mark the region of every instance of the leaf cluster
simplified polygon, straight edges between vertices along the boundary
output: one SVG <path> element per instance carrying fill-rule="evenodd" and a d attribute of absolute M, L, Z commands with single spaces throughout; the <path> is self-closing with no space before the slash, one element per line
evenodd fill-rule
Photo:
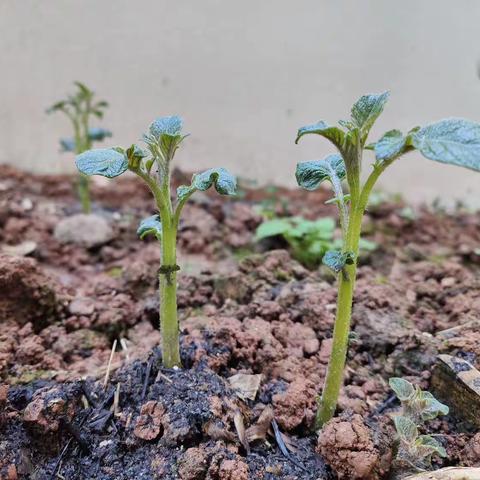
<path fill-rule="evenodd" d="M 55 103 L 45 111 L 49 114 L 61 111 L 69 116 L 78 116 L 86 113 L 91 114 L 101 119 L 103 118 L 105 110 L 110 105 L 104 100 L 94 101 L 94 92 L 81 82 L 77 81 L 73 83 L 76 87 L 76 91 L 72 94 L 68 94 L 66 98 Z"/>
<path fill-rule="evenodd" d="M 322 263 L 326 265 L 336 273 L 339 271 L 330 265 L 329 259 L 333 254 L 342 253 L 333 249 L 341 247 L 341 241 L 334 238 L 335 228 L 335 222 L 333 218 L 327 217 L 318 220 L 312 221 L 299 216 L 290 217 L 272 218 L 261 223 L 257 228 L 255 235 L 255 240 L 260 241 L 264 239 L 280 236 L 287 242 L 292 252 L 292 256 L 305 266 L 312 269 L 317 267 Z M 360 250 L 364 252 L 373 250 L 378 247 L 374 242 L 363 240 L 360 243 Z"/>
<path fill-rule="evenodd" d="M 440 415 L 447 415 L 449 411 L 448 407 L 436 399 L 430 392 L 421 390 L 418 386 L 414 386 L 405 379 L 394 377 L 389 380 L 390 385 L 400 401 L 402 406 L 402 413 L 394 417 L 394 424 L 398 435 L 399 445 L 397 456 L 399 460 L 404 461 L 416 467 L 422 468 L 430 464 L 433 455 L 437 454 L 443 457 L 447 456 L 445 449 L 436 439 L 429 435 L 420 435 L 418 426 L 424 422 L 435 418 Z"/>
<path fill-rule="evenodd" d="M 86 175 L 100 175 L 109 178 L 114 178 L 129 170 L 143 179 L 150 188 L 155 198 L 160 211 L 160 215 L 154 215 L 145 219 L 141 222 L 137 232 L 141 238 L 153 233 L 160 241 L 162 233 L 162 221 L 178 223 L 180 213 L 186 201 L 197 191 L 205 191 L 212 187 L 219 193 L 223 195 L 234 195 L 236 191 L 236 178 L 223 168 L 212 168 L 198 174 L 194 174 L 190 185 L 182 185 L 177 188 L 176 204 L 172 205 L 170 195 L 170 163 L 183 140 L 189 135 L 182 133 L 183 121 L 179 116 L 159 117 L 152 122 L 147 133 L 143 135 L 143 140 L 146 144 L 146 150 L 135 144 L 127 148 L 117 147 L 105 149 L 93 149 L 76 156 L 76 165 L 79 171 Z"/>

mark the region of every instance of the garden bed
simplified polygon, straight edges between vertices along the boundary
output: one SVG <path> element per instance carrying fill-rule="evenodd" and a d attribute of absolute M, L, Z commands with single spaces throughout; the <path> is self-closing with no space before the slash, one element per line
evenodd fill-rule
<path fill-rule="evenodd" d="M 179 233 L 180 271 L 178 294 L 183 370 L 167 370 L 160 366 L 158 319 L 158 267 L 161 256 L 156 242 L 139 240 L 134 233 L 140 219 L 155 212 L 150 193 L 136 179 L 128 178 L 93 184 L 94 211 L 112 226 L 104 241 L 90 248 L 63 242 L 53 233 L 58 222 L 80 210 L 72 194 L 72 177 L 33 176 L 0 166 L 0 286 L 2 293 L 0 300 L 0 478 L 131 479 L 254 479 L 387 478 L 394 459 L 394 429 L 389 415 L 400 407 L 388 386 L 388 377 L 400 376 L 428 390 L 438 354 L 456 355 L 480 368 L 480 332 L 470 325 L 480 316 L 480 215 L 459 210 L 451 214 L 425 207 L 414 215 L 400 200 L 371 205 L 364 224 L 365 237 L 379 245 L 376 252 L 361 259 L 353 313 L 353 333 L 337 418 L 327 425 L 318 439 L 311 429 L 316 409 L 315 395 L 322 384 L 330 351 L 336 299 L 335 279 L 326 269 L 306 270 L 276 239 L 258 244 L 253 238 L 264 208 L 278 215 L 302 215 L 312 219 L 335 214 L 335 207 L 324 205 L 327 193 L 243 188 L 238 199 L 226 200 L 198 192 L 186 206 Z M 429 422 L 428 428 L 447 450 L 448 457 L 433 466 L 480 466 L 480 435 L 461 415 L 453 414 Z M 450 336 L 443 331 L 464 324 Z M 177 184 L 186 177 L 176 171 Z M 77 232 L 88 239 L 90 232 Z"/>

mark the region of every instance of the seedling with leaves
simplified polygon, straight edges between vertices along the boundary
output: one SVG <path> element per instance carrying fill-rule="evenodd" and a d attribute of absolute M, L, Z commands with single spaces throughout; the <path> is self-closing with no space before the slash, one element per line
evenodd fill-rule
<path fill-rule="evenodd" d="M 305 136 L 314 134 L 326 138 L 336 147 L 339 153 L 328 156 L 322 160 L 304 162 L 297 165 L 296 176 L 299 186 L 312 191 L 325 181 L 331 184 L 334 194 L 332 201 L 338 206 L 340 224 L 343 238 L 341 249 L 324 255 L 323 262 L 339 275 L 336 319 L 334 328 L 332 352 L 326 378 L 319 404 L 316 422 L 318 429 L 334 415 L 342 382 L 348 344 L 352 306 L 362 221 L 373 187 L 386 168 L 406 153 L 416 150 L 427 158 L 438 162 L 461 166 L 474 170 L 480 171 L 480 125 L 467 120 L 455 118 L 443 120 L 423 127 L 415 127 L 405 134 L 398 130 L 389 130 L 374 144 L 367 144 L 367 138 L 371 128 L 384 108 L 390 93 L 363 95 L 352 107 L 350 120 L 338 122 L 340 126 L 330 125 L 323 121 L 299 129 L 296 142 Z M 374 151 L 375 158 L 372 171 L 363 185 L 360 179 L 364 149 Z M 342 180 L 348 183 L 348 194 L 343 191 Z"/>
<path fill-rule="evenodd" d="M 447 457 L 445 449 L 436 439 L 429 435 L 420 435 L 419 428 L 424 422 L 433 419 L 440 415 L 448 415 L 449 407 L 439 402 L 429 391 L 423 391 L 418 387 L 401 378 L 394 377 L 388 381 L 401 403 L 403 412 L 393 417 L 398 439 L 397 460 L 420 470 L 430 465 L 432 456 L 436 454 L 442 457 Z"/>
<path fill-rule="evenodd" d="M 197 191 L 204 191 L 213 186 L 221 195 L 234 195 L 236 190 L 236 179 L 225 168 L 213 168 L 194 175 L 190 185 L 177 187 L 176 200 L 172 199 L 170 175 L 171 163 L 177 150 L 187 135 L 182 132 L 183 121 L 178 116 L 157 118 L 150 126 L 148 133 L 142 136 L 149 152 L 143 150 L 135 144 L 126 149 L 120 148 L 90 150 L 81 154 L 76 157 L 76 166 L 83 175 L 100 175 L 109 178 L 116 177 L 129 170 L 137 175 L 147 184 L 155 199 L 158 213 L 143 220 L 138 228 L 137 232 L 141 238 L 151 234 L 160 242 L 162 251 L 159 273 L 160 293 L 160 322 L 162 337 L 162 350 L 163 364 L 169 368 L 181 365 L 179 347 L 179 325 L 177 315 L 177 272 L 180 268 L 177 264 L 176 241 L 181 212 L 188 199 Z"/>
<path fill-rule="evenodd" d="M 64 113 L 71 122 L 73 129 L 73 138 L 60 138 L 60 144 L 64 152 L 74 152 L 76 155 L 92 148 L 93 142 L 102 141 L 107 137 L 111 137 L 112 133 L 108 130 L 97 127 L 90 127 L 90 121 L 91 117 L 103 118 L 104 112 L 108 105 L 106 101 L 102 100 L 98 101 L 94 100 L 94 92 L 80 82 L 74 82 L 77 89 L 73 95 L 68 95 L 66 99 L 57 102 L 48 109 L 46 113 L 60 112 Z M 91 204 L 88 177 L 80 173 L 77 184 L 77 189 L 79 197 L 84 213 L 90 213 L 91 209 Z"/>
<path fill-rule="evenodd" d="M 292 252 L 293 257 L 305 266 L 312 269 L 318 267 L 321 263 L 324 256 L 329 250 L 338 247 L 338 241 L 334 238 L 335 226 L 335 222 L 333 218 L 329 217 L 325 217 L 321 219 L 312 221 L 301 217 L 281 217 L 265 221 L 257 227 L 255 238 L 258 241 L 268 238 L 282 236 L 288 244 Z M 376 243 L 364 239 L 360 239 L 359 248 L 361 252 L 367 252 L 375 250 L 377 247 Z"/>

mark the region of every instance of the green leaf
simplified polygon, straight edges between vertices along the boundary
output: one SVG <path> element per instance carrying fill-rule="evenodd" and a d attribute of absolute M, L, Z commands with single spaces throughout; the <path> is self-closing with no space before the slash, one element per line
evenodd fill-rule
<path fill-rule="evenodd" d="M 359 241 L 359 249 L 364 252 L 371 252 L 377 249 L 378 248 L 378 244 L 377 243 L 364 238 L 360 238 Z"/>
<path fill-rule="evenodd" d="M 423 456 L 427 456 L 435 452 L 443 458 L 447 458 L 447 453 L 444 447 L 435 439 L 429 435 L 420 435 L 415 442 L 417 447 L 423 447 L 424 452 L 420 452 Z"/>
<path fill-rule="evenodd" d="M 412 138 L 413 145 L 427 158 L 438 162 L 460 166 L 471 169 L 476 171 L 480 171 L 480 124 L 463 119 L 455 118 L 450 118 L 426 126 L 413 133 Z"/>
<path fill-rule="evenodd" d="M 128 167 L 128 161 L 124 155 L 113 149 L 94 149 L 85 152 L 77 156 L 75 161 L 77 167 L 80 172 L 86 175 L 100 175 L 109 178 L 113 178 L 120 175 L 126 171 Z"/>
<path fill-rule="evenodd" d="M 139 168 L 141 163 L 142 159 L 146 157 L 147 153 L 138 146 L 133 144 L 126 150 L 125 154 L 128 160 L 129 168 L 135 171 L 135 170 Z"/>
<path fill-rule="evenodd" d="M 294 143 L 298 143 L 301 137 L 308 134 L 316 134 L 320 135 L 329 140 L 342 152 L 345 137 L 345 133 L 339 128 L 335 126 L 331 126 L 323 121 L 318 122 L 318 123 L 302 127 L 298 130 L 297 137 Z"/>
<path fill-rule="evenodd" d="M 321 160 L 302 162 L 297 164 L 296 173 L 297 182 L 299 186 L 307 190 L 314 190 L 323 182 L 327 180 L 334 184 L 339 184 L 346 176 L 345 164 L 340 154 L 332 154 Z"/>
<path fill-rule="evenodd" d="M 45 113 L 50 114 L 60 110 L 64 110 L 65 107 L 67 103 L 67 102 L 63 100 L 57 102 L 47 109 Z"/>
<path fill-rule="evenodd" d="M 158 139 L 163 135 L 174 137 L 180 135 L 182 130 L 183 125 L 183 121 L 181 117 L 177 116 L 168 116 L 164 117 L 160 117 L 153 121 L 150 126 L 150 134 Z"/>
<path fill-rule="evenodd" d="M 62 151 L 67 152 L 74 152 L 76 147 L 75 142 L 73 138 L 61 138 L 60 140 L 60 144 L 62 148 Z"/>
<path fill-rule="evenodd" d="M 183 121 L 181 117 L 177 116 L 167 116 L 158 118 L 152 122 L 149 128 L 150 135 L 157 141 L 163 154 L 168 158 L 172 157 L 181 141 L 186 137 L 182 135 Z"/>
<path fill-rule="evenodd" d="M 389 96 L 389 91 L 378 94 L 371 94 L 362 96 L 353 106 L 351 112 L 352 123 L 360 130 L 362 141 L 364 142 L 371 128 L 376 120 L 382 112 Z"/>
<path fill-rule="evenodd" d="M 354 260 L 354 256 L 353 252 L 345 252 L 330 250 L 325 253 L 322 260 L 322 263 L 335 273 L 339 273 L 347 264 L 353 264 Z"/>
<path fill-rule="evenodd" d="M 221 167 L 209 169 L 204 172 L 194 175 L 190 186 L 181 186 L 177 188 L 177 198 L 181 201 L 186 197 L 190 195 L 197 190 L 202 191 L 206 191 L 212 186 L 214 186 L 217 192 L 223 195 L 235 195 L 237 185 L 236 178 L 225 169 Z"/>
<path fill-rule="evenodd" d="M 412 398 L 415 394 L 415 390 L 412 384 L 406 380 L 402 378 L 397 377 L 393 377 L 389 379 L 389 384 L 392 389 L 395 393 L 400 401 L 406 401 Z"/>
<path fill-rule="evenodd" d="M 256 232 L 255 237 L 257 241 L 266 238 L 274 236 L 282 235 L 292 228 L 291 223 L 286 219 L 274 219 L 264 222 L 258 226 Z"/>
<path fill-rule="evenodd" d="M 88 132 L 89 139 L 93 141 L 102 141 L 106 138 L 112 136 L 112 132 L 106 129 L 102 128 L 94 127 L 95 128 L 90 128 Z"/>
<path fill-rule="evenodd" d="M 146 236 L 152 234 L 156 236 L 159 241 L 161 239 L 162 231 L 162 227 L 159 215 L 157 214 L 146 218 L 141 221 L 137 230 L 137 234 L 142 240 Z"/>
<path fill-rule="evenodd" d="M 393 160 L 408 150 L 407 142 L 408 138 L 403 136 L 402 132 L 398 130 L 390 130 L 384 134 L 380 140 L 374 145 L 376 159 L 378 163 L 388 162 Z"/>
<path fill-rule="evenodd" d="M 435 418 L 440 415 L 448 415 L 449 411 L 449 407 L 436 399 L 431 393 L 427 391 L 423 391 L 421 397 L 424 403 L 424 408 L 421 412 L 421 416 L 423 420 L 430 420 Z"/>
<path fill-rule="evenodd" d="M 393 418 L 396 430 L 398 434 L 401 439 L 408 443 L 413 443 L 418 436 L 418 429 L 416 425 L 410 418 L 403 416 L 398 415 Z"/>

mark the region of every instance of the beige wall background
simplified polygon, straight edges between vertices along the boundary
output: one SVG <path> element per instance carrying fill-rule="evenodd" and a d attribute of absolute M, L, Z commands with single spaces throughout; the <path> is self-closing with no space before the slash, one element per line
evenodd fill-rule
<path fill-rule="evenodd" d="M 0 0 L 0 162 L 37 172 L 73 171 L 73 157 L 59 153 L 58 137 L 70 135 L 68 122 L 60 116 L 45 116 L 44 109 L 70 90 L 72 81 L 80 79 L 112 104 L 103 124 L 115 132 L 111 145 L 127 145 L 137 140 L 156 115 L 179 114 L 184 117 L 186 128 L 192 134 L 178 156 L 179 165 L 190 170 L 219 165 L 226 166 L 238 175 L 263 182 L 293 185 L 295 162 L 317 158 L 331 152 L 330 146 L 319 138 L 307 138 L 298 147 L 293 143 L 298 126 L 322 119 L 333 121 L 347 117 L 351 103 L 361 94 L 391 89 L 391 101 L 372 135 L 373 140 L 390 128 L 406 129 L 448 116 L 460 116 L 480 121 L 480 2 L 476 0 L 262 0 L 136 0 Z M 445 203 L 460 197 L 480 206 L 480 173 L 439 165 L 411 154 L 389 169 L 380 184 L 386 189 L 406 194 L 416 202 L 440 197 Z"/>

